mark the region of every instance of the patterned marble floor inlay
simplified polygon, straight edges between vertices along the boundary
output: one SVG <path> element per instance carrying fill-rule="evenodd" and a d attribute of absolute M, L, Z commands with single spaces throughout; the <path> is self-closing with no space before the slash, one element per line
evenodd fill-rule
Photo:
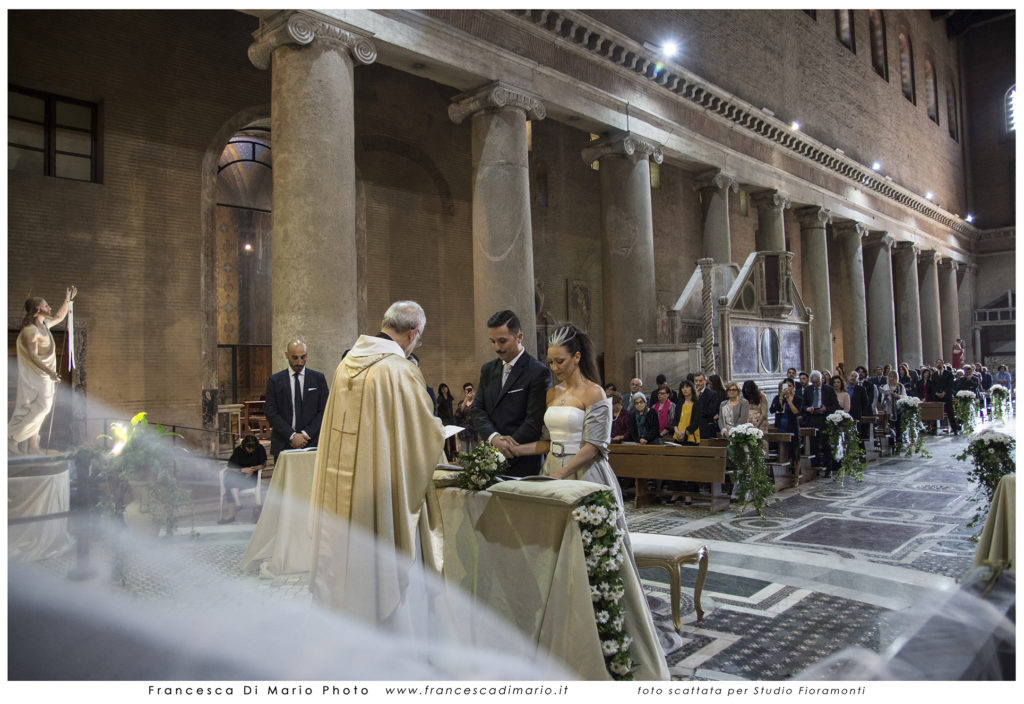
<path fill-rule="evenodd" d="M 928 526 L 916 526 L 886 523 L 878 521 L 852 520 L 841 518 L 821 518 L 801 529 L 778 537 L 780 541 L 818 545 L 828 545 L 837 547 L 891 553 L 895 551 L 911 539 L 929 530 Z"/>

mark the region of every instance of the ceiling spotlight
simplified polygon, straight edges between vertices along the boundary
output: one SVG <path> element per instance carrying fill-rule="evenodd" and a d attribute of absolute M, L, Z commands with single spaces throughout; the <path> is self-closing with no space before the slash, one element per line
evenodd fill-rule
<path fill-rule="evenodd" d="M 678 52 L 678 44 L 674 41 L 670 40 L 662 43 L 662 52 L 665 57 L 671 57 L 675 56 Z"/>
<path fill-rule="evenodd" d="M 968 213 L 965 219 L 967 223 L 972 223 L 974 219 L 974 217 L 972 214 Z"/>
<path fill-rule="evenodd" d="M 934 196 L 933 192 L 929 191 L 925 194 L 925 198 L 929 200 L 933 200 Z"/>
<path fill-rule="evenodd" d="M 252 251 L 253 247 L 250 243 L 245 243 L 242 248 L 246 251 Z"/>
<path fill-rule="evenodd" d="M 801 126 L 799 122 L 794 120 L 791 124 L 791 128 L 794 130 L 800 130 Z"/>
<path fill-rule="evenodd" d="M 871 168 L 875 171 L 880 171 L 881 167 L 881 163 L 877 161 L 874 161 Z"/>

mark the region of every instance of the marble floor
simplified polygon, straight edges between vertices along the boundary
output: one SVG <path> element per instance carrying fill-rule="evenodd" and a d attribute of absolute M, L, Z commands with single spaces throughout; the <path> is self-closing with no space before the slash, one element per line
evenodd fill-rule
<path fill-rule="evenodd" d="M 862 482 L 821 478 L 779 492 L 762 519 L 752 509 L 738 515 L 735 508 L 710 515 L 706 507 L 663 504 L 637 509 L 626 507 L 630 530 L 700 538 L 709 547 L 710 561 L 702 599 L 705 618 L 698 624 L 691 596 L 697 569 L 683 568 L 683 626 L 680 634 L 672 628 L 666 573 L 654 568 L 640 572 L 674 680 L 787 680 L 827 657 L 854 645 L 880 654 L 899 636 L 906 611 L 955 589 L 971 567 L 975 548 L 967 523 L 976 511 L 975 490 L 966 479 L 967 465 L 952 458 L 966 445 L 966 438 L 942 434 L 925 439 L 931 458 L 880 457 L 869 462 Z M 216 525 L 218 502 L 214 496 L 200 497 L 175 540 L 197 562 L 250 588 L 299 605 L 310 600 L 306 576 L 267 578 L 241 573 L 238 567 L 253 527 L 246 510 L 235 524 Z M 159 599 L 166 596 L 158 569 L 128 573 L 124 588 L 142 597 Z M 54 575 L 65 576 L 75 561 L 71 553 L 39 564 Z"/>

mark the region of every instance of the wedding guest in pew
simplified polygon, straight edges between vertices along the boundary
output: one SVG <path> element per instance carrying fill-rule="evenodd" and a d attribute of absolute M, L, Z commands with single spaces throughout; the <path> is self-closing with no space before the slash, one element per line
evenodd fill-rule
<path fill-rule="evenodd" d="M 748 422 L 749 410 L 749 403 L 741 394 L 741 390 L 738 383 L 730 380 L 725 386 L 728 399 L 720 405 L 719 416 L 720 437 L 728 438 L 732 428 Z"/>
<path fill-rule="evenodd" d="M 690 432 L 689 428 L 693 425 L 694 414 L 696 409 L 695 401 L 697 394 L 693 381 L 685 378 L 680 384 L 678 390 L 680 401 L 677 407 L 673 433 L 673 441 L 683 445 L 700 445 L 700 431 L 699 426 Z"/>
<path fill-rule="evenodd" d="M 663 442 L 671 438 L 673 427 L 672 421 L 676 415 L 676 404 L 670 399 L 670 391 L 667 385 L 661 385 L 656 393 L 657 399 L 652 408 L 657 417 L 657 421 L 659 441 Z"/>
<path fill-rule="evenodd" d="M 850 410 L 850 404 L 851 400 L 849 394 L 846 390 L 846 386 L 842 377 L 836 375 L 831 377 L 831 385 L 835 391 L 840 408 L 845 412 L 849 414 Z"/>
<path fill-rule="evenodd" d="M 775 433 L 787 433 L 791 435 L 790 446 L 790 456 L 794 463 L 797 463 L 800 455 L 800 430 L 799 417 L 802 406 L 802 399 L 798 393 L 793 380 L 786 378 L 780 382 L 777 395 L 773 399 L 769 408 L 769 412 L 775 414 Z"/>
<path fill-rule="evenodd" d="M 768 401 L 765 395 L 753 380 L 746 380 L 742 387 L 742 397 L 749 403 L 748 422 L 763 432 L 767 431 L 768 415 Z"/>
<path fill-rule="evenodd" d="M 622 399 L 622 395 L 616 392 L 609 394 L 612 401 L 612 413 L 613 419 L 611 433 L 611 443 L 619 443 L 624 442 L 629 433 L 629 429 L 630 415 L 629 410 L 623 407 Z"/>
<path fill-rule="evenodd" d="M 634 407 L 630 415 L 629 434 L 624 442 L 635 442 L 641 444 L 661 444 L 657 414 L 648 407 L 646 398 L 641 394 L 633 394 L 633 401 Z"/>

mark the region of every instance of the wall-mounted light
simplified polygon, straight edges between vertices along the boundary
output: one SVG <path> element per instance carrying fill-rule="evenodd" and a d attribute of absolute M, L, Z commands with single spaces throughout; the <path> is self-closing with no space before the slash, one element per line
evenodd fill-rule
<path fill-rule="evenodd" d="M 871 168 L 875 171 L 880 171 L 881 167 L 882 167 L 881 163 L 878 161 L 874 161 Z"/>
<path fill-rule="evenodd" d="M 679 48 L 677 42 L 670 40 L 666 40 L 662 45 L 662 52 L 665 57 L 670 58 L 674 56 L 678 53 Z"/>
<path fill-rule="evenodd" d="M 925 198 L 929 200 L 933 200 L 934 196 L 933 192 L 929 191 L 925 194 Z"/>
<path fill-rule="evenodd" d="M 243 250 L 248 252 L 252 251 L 253 247 L 250 243 L 245 243 L 243 246 Z"/>
<path fill-rule="evenodd" d="M 974 217 L 972 214 L 968 213 L 965 219 L 967 223 L 971 223 L 974 221 Z"/>
<path fill-rule="evenodd" d="M 801 125 L 798 121 L 794 120 L 791 124 L 791 128 L 794 130 L 799 130 L 801 129 Z"/>

